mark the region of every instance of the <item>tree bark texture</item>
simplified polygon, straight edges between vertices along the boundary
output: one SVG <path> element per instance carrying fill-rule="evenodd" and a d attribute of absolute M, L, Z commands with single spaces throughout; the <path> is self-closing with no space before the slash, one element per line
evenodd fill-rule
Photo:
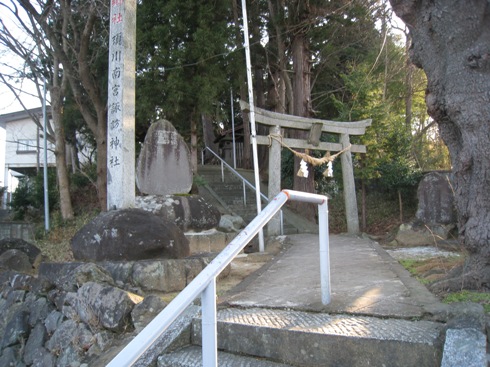
<path fill-rule="evenodd" d="M 413 63 L 425 71 L 428 81 L 426 100 L 429 113 L 438 124 L 441 136 L 448 147 L 453 167 L 455 202 L 458 216 L 459 241 L 469 253 L 465 266 L 454 276 L 434 285 L 435 291 L 460 288 L 490 289 L 490 162 L 488 150 L 490 145 L 490 3 L 486 0 L 390 0 L 395 13 L 406 23 L 409 28 L 413 43 L 410 55 Z"/>
<path fill-rule="evenodd" d="M 311 87 L 310 83 L 311 75 L 311 70 L 310 53 L 306 37 L 303 33 L 299 33 L 293 38 L 292 47 L 294 74 L 293 92 L 294 96 L 293 107 L 294 115 L 305 117 L 309 117 L 311 109 Z M 293 185 L 294 190 L 314 193 L 314 167 L 308 166 L 309 173 L 308 177 L 300 177 L 295 174 Z M 314 220 L 315 216 L 315 207 L 311 204 L 299 202 L 295 202 L 293 205 L 300 213 L 310 220 Z M 308 139 L 308 131 L 293 131 L 293 137 L 301 139 Z M 298 172 L 301 159 L 295 156 L 294 161 L 294 173 Z"/>
<path fill-rule="evenodd" d="M 56 168 L 59 191 L 60 209 L 63 220 L 72 220 L 74 217 L 74 213 L 70 195 L 69 178 L 66 157 L 66 144 L 63 124 L 62 121 L 62 100 L 64 96 L 64 91 L 66 87 L 63 81 L 60 86 L 59 83 L 57 69 L 57 65 L 55 62 L 55 72 L 53 78 L 53 84 L 50 89 L 51 101 L 51 107 L 53 122 L 55 133 L 55 150 Z"/>
<path fill-rule="evenodd" d="M 202 116 L 196 116 L 195 112 L 191 114 L 191 125 L 190 130 L 191 134 L 190 139 L 191 161 L 191 168 L 194 175 L 197 175 L 198 161 L 198 138 L 197 134 L 198 128 L 198 122 L 197 120 Z"/>

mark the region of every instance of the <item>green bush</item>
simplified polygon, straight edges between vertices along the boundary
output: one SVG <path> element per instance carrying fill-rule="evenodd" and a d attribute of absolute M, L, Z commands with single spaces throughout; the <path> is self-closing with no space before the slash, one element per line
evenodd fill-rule
<path fill-rule="evenodd" d="M 14 213 L 13 218 L 17 220 L 35 219 L 41 216 L 42 211 L 44 208 L 44 176 L 43 172 L 41 172 L 34 176 L 24 176 L 19 180 L 19 184 L 16 190 L 12 195 L 12 200 L 9 204 Z M 54 169 L 48 169 L 48 190 L 49 206 L 50 210 L 54 210 L 58 208 L 59 197 L 56 179 L 56 173 Z"/>

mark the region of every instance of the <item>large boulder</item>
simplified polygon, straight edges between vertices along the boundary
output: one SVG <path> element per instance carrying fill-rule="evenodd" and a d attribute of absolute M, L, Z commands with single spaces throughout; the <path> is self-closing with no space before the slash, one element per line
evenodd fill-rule
<path fill-rule="evenodd" d="M 398 246 L 414 247 L 419 246 L 432 246 L 436 245 L 441 241 L 450 240 L 452 235 L 455 225 L 426 225 L 419 223 L 405 223 L 400 225 L 395 239 Z"/>
<path fill-rule="evenodd" d="M 167 221 L 156 215 L 140 209 L 122 209 L 102 213 L 78 231 L 72 239 L 71 244 L 74 258 L 79 261 L 123 261 L 154 259 L 177 259 L 186 257 L 190 255 L 189 243 L 184 234 L 174 223 Z"/>
<path fill-rule="evenodd" d="M 130 314 L 136 304 L 140 302 L 143 298 L 127 292 L 115 287 L 107 286 L 92 282 L 89 282 L 82 285 L 77 294 L 75 307 L 76 313 L 85 324 L 101 327 L 113 331 L 122 331 L 129 323 Z"/>
<path fill-rule="evenodd" d="M 201 196 L 195 195 L 150 195 L 146 196 L 140 196 L 136 197 L 136 207 L 149 211 L 164 218 L 166 220 L 174 223 L 182 230 L 186 232 L 191 231 L 200 232 L 204 230 L 212 229 L 218 227 L 221 215 L 218 209 L 204 200 Z"/>
<path fill-rule="evenodd" d="M 11 249 L 4 252 L 0 255 L 0 270 L 10 270 L 17 271 L 23 273 L 30 273 L 33 269 L 33 267 L 29 260 L 28 256 L 24 252 L 15 249 Z"/>
<path fill-rule="evenodd" d="M 4 238 L 0 240 L 0 255 L 10 250 L 16 250 L 21 251 L 26 254 L 30 263 L 33 267 L 37 267 L 40 262 L 42 258 L 41 250 L 34 245 L 21 239 L 15 238 Z"/>
<path fill-rule="evenodd" d="M 154 295 L 150 295 L 146 297 L 145 296 L 144 300 L 136 305 L 131 313 L 131 318 L 136 331 L 138 333 L 152 321 L 168 304 L 158 296 Z"/>

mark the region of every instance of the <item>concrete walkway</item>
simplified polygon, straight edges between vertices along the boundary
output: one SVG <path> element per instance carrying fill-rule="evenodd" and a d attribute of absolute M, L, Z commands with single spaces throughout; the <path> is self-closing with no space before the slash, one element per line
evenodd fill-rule
<path fill-rule="evenodd" d="M 344 235 L 330 235 L 331 301 L 328 305 L 321 304 L 318 235 L 312 234 L 289 235 L 285 249 L 266 265 L 246 279 L 225 296 L 220 297 L 220 308 L 217 315 L 218 343 L 220 366 L 333 366 L 454 367 L 466 366 L 483 367 L 487 364 L 485 334 L 477 328 L 449 328 L 444 336 L 447 318 L 451 311 L 449 305 L 443 304 L 411 275 L 377 243 L 368 239 Z M 192 345 L 165 357 L 168 366 L 192 367 L 201 364 L 200 348 L 194 346 L 202 341 L 201 320 L 193 323 Z"/>
<path fill-rule="evenodd" d="M 343 235 L 330 235 L 331 277 L 331 303 L 325 307 L 321 302 L 318 235 L 312 234 L 288 235 L 290 246 L 262 269 L 245 280 L 224 300 L 225 304 L 241 307 L 257 307 L 290 309 L 294 310 L 365 315 L 398 318 L 420 318 L 424 315 L 436 313 L 446 307 L 392 258 L 377 243 L 367 239 Z"/>

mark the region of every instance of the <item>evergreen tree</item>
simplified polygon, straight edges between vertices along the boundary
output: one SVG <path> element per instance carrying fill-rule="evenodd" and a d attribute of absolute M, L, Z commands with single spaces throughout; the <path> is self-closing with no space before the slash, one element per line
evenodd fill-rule
<path fill-rule="evenodd" d="M 137 119 L 139 124 L 145 126 L 159 118 L 165 118 L 171 121 L 183 136 L 191 136 L 191 148 L 194 170 L 197 163 L 197 138 L 202 115 L 219 115 L 221 98 L 229 95 L 229 80 L 227 74 L 227 55 L 230 51 L 230 21 L 231 11 L 229 2 L 223 0 L 211 2 L 205 1 L 146 1 L 141 2 L 138 7 L 137 88 Z"/>

